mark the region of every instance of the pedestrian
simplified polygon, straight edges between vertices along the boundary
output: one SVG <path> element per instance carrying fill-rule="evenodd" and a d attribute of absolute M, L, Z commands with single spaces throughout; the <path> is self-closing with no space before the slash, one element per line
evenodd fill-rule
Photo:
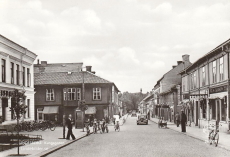
<path fill-rule="evenodd" d="M 177 112 L 175 116 L 175 119 L 177 127 L 179 127 L 180 120 L 180 116 L 178 112 Z"/>
<path fill-rule="evenodd" d="M 191 128 L 192 118 L 192 111 L 190 111 L 189 116 L 189 125 Z"/>
<path fill-rule="evenodd" d="M 69 116 L 67 120 L 66 121 L 67 126 L 68 130 L 67 136 L 66 140 L 70 140 L 70 135 L 72 139 L 75 140 L 75 137 L 72 132 L 72 127 L 73 123 L 72 116 L 70 113 Z"/>
<path fill-rule="evenodd" d="M 186 132 L 186 128 L 187 118 L 183 110 L 181 112 L 181 118 L 180 116 L 181 120 L 181 126 L 182 132 Z"/>

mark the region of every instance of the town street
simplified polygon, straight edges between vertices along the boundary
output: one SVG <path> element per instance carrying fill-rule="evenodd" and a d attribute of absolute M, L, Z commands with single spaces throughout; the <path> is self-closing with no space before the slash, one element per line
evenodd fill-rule
<path fill-rule="evenodd" d="M 160 156 L 164 157 L 171 156 L 175 157 L 182 156 L 199 156 L 218 157 L 229 156 L 230 152 L 221 148 L 215 147 L 206 143 L 183 134 L 169 129 L 159 129 L 157 124 L 149 121 L 149 125 L 136 125 L 136 117 L 131 117 L 129 116 L 125 124 L 121 128 L 121 132 L 115 132 L 112 126 L 109 128 L 111 132 L 103 134 L 93 134 L 61 149 L 49 155 L 49 157 L 75 156 L 94 157 L 104 157 L 108 156 L 112 157 L 117 156 L 128 156 L 132 157 L 137 156 Z"/>

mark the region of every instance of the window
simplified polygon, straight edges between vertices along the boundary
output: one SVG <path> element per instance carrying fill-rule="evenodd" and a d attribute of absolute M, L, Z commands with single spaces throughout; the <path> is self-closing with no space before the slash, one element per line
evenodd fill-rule
<path fill-rule="evenodd" d="M 30 70 L 28 67 L 27 69 L 27 87 L 30 87 L 31 86 L 31 82 L 30 79 L 31 81 Z"/>
<path fill-rule="evenodd" d="M 27 99 L 27 115 L 29 119 L 30 117 L 30 99 Z"/>
<path fill-rule="evenodd" d="M 219 64 L 220 72 L 220 81 L 223 81 L 224 79 L 224 70 L 223 57 L 221 57 L 219 61 L 220 61 L 220 66 Z"/>
<path fill-rule="evenodd" d="M 20 71 L 19 70 L 19 65 L 17 63 L 16 68 L 17 66 L 16 73 L 16 80 L 18 82 L 16 82 L 18 86 L 20 83 L 19 78 L 20 80 L 19 75 Z"/>
<path fill-rule="evenodd" d="M 196 72 L 194 72 L 193 75 L 194 88 L 198 87 L 197 86 L 196 77 Z"/>
<path fill-rule="evenodd" d="M 202 86 L 205 86 L 206 80 L 205 82 L 206 78 L 205 71 L 205 67 L 206 66 L 202 67 Z"/>
<path fill-rule="evenodd" d="M 46 101 L 54 101 L 54 89 L 46 89 Z"/>
<path fill-rule="evenodd" d="M 212 71 L 213 75 L 213 83 L 216 83 L 216 61 L 217 60 L 213 61 Z"/>
<path fill-rule="evenodd" d="M 14 63 L 11 62 L 11 84 L 14 84 Z"/>
<path fill-rule="evenodd" d="M 65 88 L 63 89 L 64 101 L 68 100 L 67 99 L 71 101 L 72 100 L 76 100 L 76 88 Z"/>
<path fill-rule="evenodd" d="M 6 80 L 6 62 L 3 58 L 2 60 L 2 82 L 5 82 Z"/>
<path fill-rule="evenodd" d="M 81 100 L 81 88 L 77 88 L 77 100 Z"/>
<path fill-rule="evenodd" d="M 93 100 L 101 100 L 101 88 L 93 88 Z"/>
<path fill-rule="evenodd" d="M 23 81 L 23 86 L 25 86 L 25 67 L 23 67 L 22 77 Z"/>

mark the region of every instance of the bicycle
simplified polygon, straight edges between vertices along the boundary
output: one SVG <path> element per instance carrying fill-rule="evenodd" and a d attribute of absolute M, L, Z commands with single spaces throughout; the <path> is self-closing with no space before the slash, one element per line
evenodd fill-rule
<path fill-rule="evenodd" d="M 213 125 L 215 124 L 211 125 L 210 123 L 210 125 L 212 128 L 210 132 L 209 133 L 209 138 L 208 136 L 209 144 L 212 145 L 213 144 L 217 147 L 219 139 L 219 131 L 218 127 L 220 126 L 216 125 Z M 213 127 L 217 126 L 216 127 L 216 128 Z"/>
<path fill-rule="evenodd" d="M 119 122 L 118 120 L 115 126 L 114 125 L 115 131 L 118 131 L 119 133 L 120 129 Z"/>

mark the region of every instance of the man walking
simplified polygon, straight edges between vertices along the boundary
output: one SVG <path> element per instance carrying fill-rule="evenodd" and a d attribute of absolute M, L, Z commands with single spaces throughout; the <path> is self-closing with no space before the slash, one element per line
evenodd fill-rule
<path fill-rule="evenodd" d="M 186 126 L 187 118 L 183 110 L 181 112 L 181 126 L 182 132 L 186 132 Z"/>
<path fill-rule="evenodd" d="M 75 137 L 72 132 L 72 127 L 73 123 L 72 116 L 70 113 L 68 120 L 67 118 L 66 122 L 68 130 L 67 137 L 66 139 L 69 140 L 70 138 L 70 134 L 71 136 L 71 137 L 74 141 L 75 139 Z"/>
<path fill-rule="evenodd" d="M 176 123 L 177 127 L 179 127 L 180 117 L 179 113 L 177 112 L 175 116 Z"/>

